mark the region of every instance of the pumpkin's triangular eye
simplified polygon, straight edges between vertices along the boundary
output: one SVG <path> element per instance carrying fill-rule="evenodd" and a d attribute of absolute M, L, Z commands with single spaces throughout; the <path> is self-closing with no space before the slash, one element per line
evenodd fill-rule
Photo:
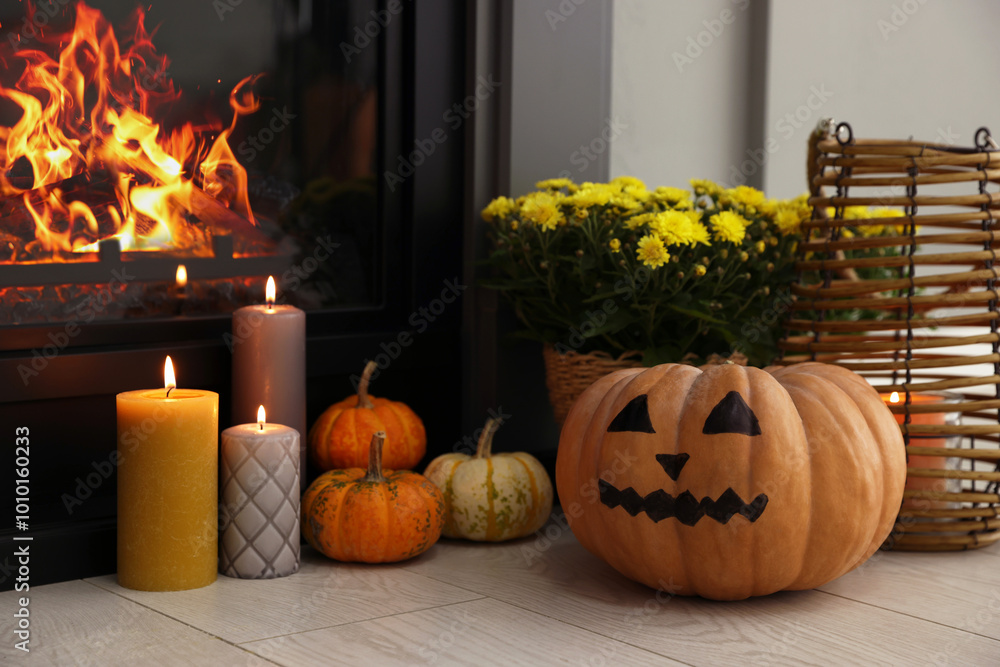
<path fill-rule="evenodd" d="M 719 434 L 730 433 L 754 436 L 762 434 L 758 422 L 753 412 L 738 392 L 730 391 L 714 408 L 706 420 L 703 430 L 703 434 Z"/>
<path fill-rule="evenodd" d="M 628 432 L 655 433 L 649 417 L 647 395 L 643 394 L 632 399 L 618 414 L 612 421 L 608 427 L 607 432 Z"/>

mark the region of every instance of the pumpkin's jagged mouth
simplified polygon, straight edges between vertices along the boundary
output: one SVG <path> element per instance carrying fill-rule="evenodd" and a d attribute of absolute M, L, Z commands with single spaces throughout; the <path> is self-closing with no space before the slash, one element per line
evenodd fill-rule
<path fill-rule="evenodd" d="M 601 502 L 610 508 L 621 507 L 633 517 L 643 512 L 655 523 L 667 518 L 676 517 L 683 525 L 694 526 L 703 516 L 707 516 L 724 525 L 735 515 L 740 514 L 753 523 L 761 516 L 769 500 L 765 494 L 758 494 L 755 499 L 747 504 L 730 486 L 715 501 L 706 496 L 699 501 L 687 490 L 675 497 L 662 490 L 656 490 L 642 497 L 631 487 L 620 490 L 601 478 L 599 485 Z"/>

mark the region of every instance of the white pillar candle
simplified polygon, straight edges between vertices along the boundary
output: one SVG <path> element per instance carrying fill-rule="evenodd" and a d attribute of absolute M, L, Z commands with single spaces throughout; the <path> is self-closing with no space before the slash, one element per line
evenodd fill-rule
<path fill-rule="evenodd" d="M 251 579 L 265 579 L 286 576 L 298 571 L 300 555 L 299 432 L 289 427 L 265 422 L 264 407 L 260 406 L 258 423 L 231 427 L 222 432 L 221 459 L 221 480 L 222 496 L 220 507 L 219 571 L 228 576 Z"/>
<path fill-rule="evenodd" d="M 273 277 L 268 279 L 267 304 L 244 307 L 234 312 L 232 323 L 232 424 L 255 423 L 258 406 L 266 405 L 270 420 L 274 423 L 287 425 L 300 433 L 299 467 L 300 485 L 305 479 L 306 444 L 305 361 L 306 319 L 304 311 L 289 305 L 276 305 Z"/>

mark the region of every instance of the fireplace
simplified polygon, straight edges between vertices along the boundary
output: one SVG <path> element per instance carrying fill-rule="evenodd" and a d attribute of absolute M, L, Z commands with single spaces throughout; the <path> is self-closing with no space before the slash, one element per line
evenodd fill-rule
<path fill-rule="evenodd" d="M 439 127 L 442 111 L 464 97 L 465 3 L 446 0 L 416 3 L 373 0 L 235 3 L 53 0 L 0 9 L 0 86 L 0 163 L 0 420 L 12 439 L 14 427 L 30 428 L 32 584 L 115 571 L 115 393 L 156 384 L 166 353 L 173 357 L 181 384 L 220 392 L 220 425 L 229 426 L 229 314 L 241 305 L 262 302 L 266 276 L 275 276 L 283 299 L 307 311 L 308 416 L 310 424 L 326 406 L 353 391 L 349 378 L 375 357 L 385 366 L 372 391 L 408 402 L 424 419 L 430 439 L 429 458 L 462 438 L 461 304 L 414 323 L 413 316 L 463 276 L 464 128 L 456 128 L 412 174 L 399 168 L 417 141 Z M 12 588 L 12 516 L 0 526 L 0 587 Z M 412 346 L 397 350 L 392 344 L 403 331 L 414 333 Z"/>

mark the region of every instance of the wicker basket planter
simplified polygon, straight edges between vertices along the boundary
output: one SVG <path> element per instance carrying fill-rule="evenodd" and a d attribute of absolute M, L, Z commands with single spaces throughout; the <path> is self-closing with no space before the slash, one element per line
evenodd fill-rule
<path fill-rule="evenodd" d="M 642 365 L 640 360 L 641 354 L 636 351 L 625 352 L 616 359 L 607 353 L 599 351 L 583 354 L 572 351 L 560 353 L 550 344 L 544 344 L 543 351 L 547 387 L 557 423 L 561 428 L 570 409 L 578 396 L 595 381 L 607 374 L 620 369 L 638 367 Z"/>
<path fill-rule="evenodd" d="M 904 140 L 855 140 L 849 125 L 814 133 L 809 152 L 809 180 L 815 214 L 805 225 L 806 239 L 800 246 L 799 282 L 792 287 L 796 298 L 783 347 L 783 364 L 810 359 L 838 364 L 869 377 L 884 392 L 898 392 L 900 401 L 889 406 L 899 417 L 908 455 L 908 486 L 896 528 L 888 543 L 893 549 L 922 551 L 961 550 L 985 546 L 1000 539 L 1000 336 L 998 332 L 997 251 L 1000 246 L 1000 152 L 984 127 L 976 133 L 976 146 L 966 148 Z M 844 228 L 887 223 L 884 218 L 846 220 L 843 210 L 850 205 L 896 207 L 906 215 L 893 221 L 905 226 L 902 236 L 852 236 L 841 233 Z M 856 269 L 873 266 L 893 267 L 895 278 L 874 280 L 859 279 Z M 898 255 L 849 258 L 851 249 L 893 247 L 900 251 Z M 851 321 L 827 316 L 833 311 L 865 312 L 863 319 Z M 927 393 L 950 391 L 949 401 Z M 927 484 L 930 479 L 949 480 L 943 485 Z M 944 419 L 945 414 L 961 414 L 961 419 Z M 821 276 L 808 285 L 803 276 Z"/>

